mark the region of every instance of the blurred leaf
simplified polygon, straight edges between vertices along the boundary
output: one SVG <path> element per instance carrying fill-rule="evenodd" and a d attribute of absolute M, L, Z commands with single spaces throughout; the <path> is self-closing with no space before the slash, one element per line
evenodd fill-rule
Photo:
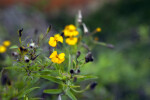
<path fill-rule="evenodd" d="M 67 90 L 66 93 L 72 100 L 77 100 L 75 96 L 73 95 L 75 94 L 71 94 L 73 93 L 69 90 Z"/>
<path fill-rule="evenodd" d="M 63 84 L 63 82 L 59 79 L 55 77 L 51 76 L 43 75 L 39 75 L 39 77 L 46 79 L 59 84 Z"/>
<path fill-rule="evenodd" d="M 39 87 L 34 87 L 29 89 L 28 89 L 21 92 L 20 93 L 18 96 L 18 98 L 20 98 L 34 90 L 38 88 L 41 88 Z"/>
<path fill-rule="evenodd" d="M 47 89 L 43 91 L 45 92 L 44 93 L 54 94 L 58 94 L 62 92 L 62 89 Z"/>
<path fill-rule="evenodd" d="M 20 48 L 16 45 L 14 45 L 9 48 L 12 49 Z"/>
<path fill-rule="evenodd" d="M 97 77 L 95 76 L 85 76 L 79 75 L 75 75 L 76 78 L 77 76 L 77 80 L 78 82 L 91 79 L 97 79 Z"/>

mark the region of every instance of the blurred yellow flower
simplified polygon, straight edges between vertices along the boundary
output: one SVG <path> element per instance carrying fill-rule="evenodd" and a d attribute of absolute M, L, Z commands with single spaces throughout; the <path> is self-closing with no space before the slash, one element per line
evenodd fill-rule
<path fill-rule="evenodd" d="M 6 52 L 6 47 L 2 45 L 0 45 L 0 53 L 2 53 Z"/>
<path fill-rule="evenodd" d="M 4 40 L 3 45 L 7 47 L 8 46 L 10 46 L 11 42 L 9 41 L 5 41 Z"/>
<path fill-rule="evenodd" d="M 80 33 L 76 30 L 76 27 L 75 26 L 71 24 L 72 25 L 67 25 L 63 31 L 65 36 L 71 36 L 69 37 L 76 36 Z"/>
<path fill-rule="evenodd" d="M 97 41 L 100 39 L 97 37 L 95 37 L 94 40 Z"/>
<path fill-rule="evenodd" d="M 63 43 L 63 37 L 61 35 L 57 34 L 55 35 L 53 36 L 55 37 L 50 37 L 49 44 L 50 46 L 55 47 L 57 46 L 57 42 L 59 42 Z"/>
<path fill-rule="evenodd" d="M 101 28 L 99 27 L 97 28 L 96 29 L 97 32 L 101 32 Z"/>
<path fill-rule="evenodd" d="M 77 37 L 70 37 L 66 39 L 66 43 L 69 45 L 75 45 L 77 43 L 78 39 Z"/>
<path fill-rule="evenodd" d="M 50 55 L 49 59 L 50 57 L 52 62 L 60 64 L 61 63 L 65 60 L 65 54 L 64 53 L 60 53 L 58 56 L 57 51 L 55 51 Z"/>

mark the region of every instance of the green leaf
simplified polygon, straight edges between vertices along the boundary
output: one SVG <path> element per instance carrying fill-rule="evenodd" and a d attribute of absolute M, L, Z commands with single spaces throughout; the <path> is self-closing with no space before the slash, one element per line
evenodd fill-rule
<path fill-rule="evenodd" d="M 18 98 L 20 98 L 34 90 L 38 88 L 41 88 L 39 87 L 35 87 L 28 89 L 21 92 L 18 96 Z"/>
<path fill-rule="evenodd" d="M 95 76 L 89 76 L 91 75 L 87 76 L 79 75 L 75 75 L 76 78 L 77 76 L 77 80 L 78 82 L 87 80 L 92 79 L 97 79 L 97 77 Z"/>
<path fill-rule="evenodd" d="M 23 69 L 17 66 L 13 66 L 15 67 L 5 67 L 5 69 L 17 70 L 18 68 L 18 70 Z"/>
<path fill-rule="evenodd" d="M 14 45 L 9 48 L 12 49 L 20 48 L 16 45 Z"/>
<path fill-rule="evenodd" d="M 43 91 L 45 92 L 44 93 L 54 94 L 58 94 L 62 92 L 62 89 L 47 89 Z"/>
<path fill-rule="evenodd" d="M 63 84 L 63 82 L 59 79 L 53 76 L 41 75 L 38 76 L 45 79 L 46 79 L 59 84 Z"/>
<path fill-rule="evenodd" d="M 77 100 L 73 93 L 69 90 L 67 90 L 66 93 L 72 100 Z"/>

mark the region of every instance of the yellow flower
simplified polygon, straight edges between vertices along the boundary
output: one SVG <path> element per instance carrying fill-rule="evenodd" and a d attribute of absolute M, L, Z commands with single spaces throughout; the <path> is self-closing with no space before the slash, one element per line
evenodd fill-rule
<path fill-rule="evenodd" d="M 101 28 L 99 27 L 97 28 L 96 29 L 97 32 L 101 32 Z"/>
<path fill-rule="evenodd" d="M 7 47 L 8 46 L 12 43 L 9 41 L 5 41 L 4 40 L 3 45 Z"/>
<path fill-rule="evenodd" d="M 0 53 L 2 53 L 6 52 L 6 47 L 2 45 L 0 45 Z"/>
<path fill-rule="evenodd" d="M 100 39 L 97 37 L 95 37 L 94 40 L 97 41 Z"/>
<path fill-rule="evenodd" d="M 58 56 L 57 51 L 55 51 L 50 55 L 49 59 L 50 57 L 52 62 L 60 64 L 61 63 L 65 60 L 65 54 L 64 53 L 60 53 Z"/>
<path fill-rule="evenodd" d="M 77 37 L 70 37 L 66 39 L 66 43 L 70 45 L 75 45 L 77 43 L 78 39 Z"/>
<path fill-rule="evenodd" d="M 63 37 L 58 34 L 57 34 L 55 35 L 53 36 L 55 37 L 50 37 L 49 44 L 50 46 L 55 47 L 57 46 L 57 42 L 59 42 L 63 43 Z"/>
<path fill-rule="evenodd" d="M 67 25 L 63 31 L 65 36 L 70 36 L 68 37 L 76 36 L 80 33 L 77 31 L 75 26 L 71 24 L 72 25 Z"/>

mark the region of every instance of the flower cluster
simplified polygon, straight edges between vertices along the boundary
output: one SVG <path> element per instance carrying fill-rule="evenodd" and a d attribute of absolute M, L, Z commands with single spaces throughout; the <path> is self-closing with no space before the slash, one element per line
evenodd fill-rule
<path fill-rule="evenodd" d="M 0 53 L 2 53 L 6 52 L 7 48 L 5 47 L 7 47 L 12 43 L 9 41 L 4 41 L 2 46 L 1 44 L 0 47 Z"/>
<path fill-rule="evenodd" d="M 54 51 L 50 56 L 49 58 L 50 58 L 52 62 L 60 64 L 61 63 L 65 60 L 65 57 L 64 59 L 65 55 L 66 54 L 62 53 L 58 55 L 57 52 L 58 51 Z M 58 42 L 64 43 L 63 42 L 63 37 L 61 35 L 57 34 L 55 34 L 54 37 L 50 37 L 49 42 L 48 42 L 50 46 L 55 47 L 56 47 Z"/>
<path fill-rule="evenodd" d="M 78 32 L 76 27 L 75 26 L 71 24 L 72 25 L 67 25 L 63 31 L 65 36 L 68 37 L 66 39 L 66 43 L 69 45 L 75 45 L 77 43 L 78 39 L 78 38 L 74 36 L 76 36 L 80 33 Z"/>

